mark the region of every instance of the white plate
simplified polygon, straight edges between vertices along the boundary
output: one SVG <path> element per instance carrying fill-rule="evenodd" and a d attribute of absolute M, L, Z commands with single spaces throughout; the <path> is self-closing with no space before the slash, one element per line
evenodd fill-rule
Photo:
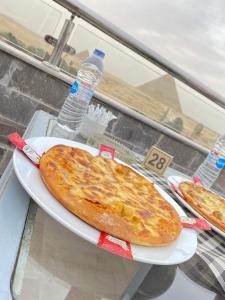
<path fill-rule="evenodd" d="M 27 192 L 39 206 L 47 212 L 51 216 L 67 228 L 81 237 L 95 245 L 97 244 L 100 232 L 96 229 L 80 219 L 71 213 L 66 209 L 53 197 L 44 184 L 40 176 L 39 171 L 19 150 L 14 150 L 13 161 L 16 174 L 20 182 Z M 178 239 L 168 246 L 162 247 L 147 247 L 135 245 L 131 245 L 134 260 L 140 261 L 146 263 L 166 265 L 177 264 L 185 261 L 192 257 L 196 250 L 197 244 L 197 240 L 195 231 L 191 229 L 183 229 Z M 98 150 L 89 146 L 75 142 L 63 139 L 47 137 L 43 137 L 39 138 L 33 138 L 26 141 L 36 150 L 36 152 L 40 155 L 51 147 L 57 144 L 63 144 L 83 149 L 88 151 L 94 155 L 98 155 Z M 186 215 L 175 201 L 165 192 L 161 188 L 157 187 L 158 190 L 167 201 L 172 204 L 180 215 Z"/>
<path fill-rule="evenodd" d="M 182 204 L 196 216 L 202 218 L 207 219 L 205 218 L 193 208 L 181 197 L 172 189 L 169 183 L 171 182 L 179 191 L 179 189 L 178 187 L 181 182 L 186 181 L 191 181 L 183 177 L 177 176 L 170 176 L 167 178 L 168 184 L 170 188 L 173 193 Z M 210 225 L 213 230 L 222 236 L 225 237 L 225 233 L 219 229 L 214 225 L 212 224 L 207 220 L 208 224 Z"/>

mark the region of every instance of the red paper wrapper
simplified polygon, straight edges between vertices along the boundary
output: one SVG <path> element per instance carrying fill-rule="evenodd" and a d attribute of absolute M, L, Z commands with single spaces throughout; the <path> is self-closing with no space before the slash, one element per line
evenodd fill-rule
<path fill-rule="evenodd" d="M 184 197 L 182 193 L 173 183 L 169 181 L 169 185 L 171 189 L 175 192 L 182 198 L 184 198 Z"/>
<path fill-rule="evenodd" d="M 104 232 L 101 232 L 98 243 L 98 246 L 101 248 L 121 256 L 125 257 L 129 259 L 133 259 L 130 243 L 119 239 L 111 236 Z"/>
<path fill-rule="evenodd" d="M 16 146 L 18 150 L 22 151 L 24 155 L 26 155 L 35 166 L 39 168 L 39 166 L 40 156 L 27 144 L 26 143 L 22 138 L 16 131 L 15 133 L 8 134 L 8 139 Z"/>
<path fill-rule="evenodd" d="M 115 153 L 115 149 L 110 147 L 107 145 L 102 144 L 101 143 L 100 148 L 99 156 L 105 157 L 110 159 L 114 159 Z"/>
<path fill-rule="evenodd" d="M 203 219 L 199 218 L 190 218 L 186 216 L 182 216 L 181 219 L 182 224 L 184 228 L 197 228 L 203 230 L 211 230 L 211 228 L 207 221 Z"/>
<path fill-rule="evenodd" d="M 192 177 L 193 183 L 198 185 L 202 185 L 201 179 L 196 177 Z"/>

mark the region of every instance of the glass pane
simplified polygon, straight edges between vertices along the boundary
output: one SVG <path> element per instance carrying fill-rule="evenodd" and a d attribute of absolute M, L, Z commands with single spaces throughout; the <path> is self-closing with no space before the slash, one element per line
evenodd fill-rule
<path fill-rule="evenodd" d="M 221 108 L 187 86 L 177 80 L 172 79 L 176 87 L 176 92 L 178 103 L 177 107 L 173 109 L 170 109 L 169 108 L 162 121 L 165 125 L 181 133 L 191 139 L 208 148 L 212 146 L 219 135 L 224 133 L 223 126 L 225 118 L 225 111 Z"/>
<path fill-rule="evenodd" d="M 109 253 L 91 244 L 68 230 L 49 216 L 40 208 L 34 203 L 32 203 L 29 213 L 27 222 L 12 284 L 12 288 L 14 299 L 19 300 L 25 300 L 36 299 L 41 300 L 52 299 L 56 300 L 89 299 L 95 300 L 104 299 L 120 299 L 121 295 L 139 268 L 141 264 Z"/>
<path fill-rule="evenodd" d="M 65 18 L 68 13 L 65 9 L 56 4 L 52 1 L 45 2 L 41 0 L 0 0 L 0 5 L 1 9 L 0 16 L 0 39 L 14 46 L 27 52 L 40 59 L 48 59 L 48 58 L 52 51 L 53 47 L 46 43 L 44 39 L 45 35 L 52 35 L 57 38 Z"/>
<path fill-rule="evenodd" d="M 98 88 L 100 92 L 152 119 L 168 127 L 203 146 L 210 148 L 220 133 L 223 133 L 222 126 L 225 121 L 225 115 L 224 110 L 181 82 L 175 79 L 162 70 L 113 39 L 84 21 L 79 19 L 76 24 L 74 31 L 68 43 L 76 50 L 76 55 L 72 55 L 64 53 L 62 59 L 60 66 L 62 70 L 75 76 L 81 61 L 90 55 L 94 48 L 98 48 L 106 52 L 104 63 L 105 68 L 104 77 Z"/>

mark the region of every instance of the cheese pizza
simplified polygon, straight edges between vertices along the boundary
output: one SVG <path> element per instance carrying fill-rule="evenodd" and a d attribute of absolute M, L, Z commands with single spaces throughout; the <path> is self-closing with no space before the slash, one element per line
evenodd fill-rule
<path fill-rule="evenodd" d="M 208 221 L 224 232 L 225 232 L 225 200 L 219 196 L 203 187 L 199 185 L 193 184 L 195 183 L 185 181 L 179 184 L 179 188 L 183 195 L 185 200 L 189 204 Z"/>
<path fill-rule="evenodd" d="M 56 145 L 43 154 L 40 161 L 40 171 L 43 180 L 49 190 L 61 204 L 71 212 L 86 222 L 99 230 L 124 240 L 137 244 L 149 246 L 161 246 L 166 245 L 177 239 L 181 230 L 181 224 L 179 216 L 175 209 L 166 201 L 162 197 L 151 182 L 128 167 L 113 160 L 97 156 L 93 156 L 88 152 L 78 148 L 74 148 L 63 145 Z"/>

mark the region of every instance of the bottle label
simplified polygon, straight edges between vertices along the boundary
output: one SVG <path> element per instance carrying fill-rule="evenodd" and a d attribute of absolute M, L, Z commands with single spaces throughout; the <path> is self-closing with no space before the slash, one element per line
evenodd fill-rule
<path fill-rule="evenodd" d="M 70 91 L 71 94 L 76 94 L 78 90 L 79 85 L 77 81 L 75 81 Z"/>
<path fill-rule="evenodd" d="M 216 166 L 218 169 L 222 169 L 225 165 L 225 158 L 219 158 L 216 162 Z"/>
<path fill-rule="evenodd" d="M 212 162 L 212 166 L 215 167 L 220 170 L 225 166 L 225 158 L 221 157 L 220 157 L 218 152 L 217 152 L 214 151 L 210 152 L 208 156 L 209 160 L 213 161 Z"/>
<path fill-rule="evenodd" d="M 92 97 L 94 92 L 92 88 L 89 83 L 75 81 L 70 91 L 70 94 L 76 94 L 78 98 L 79 98 L 85 102 L 89 102 Z"/>

